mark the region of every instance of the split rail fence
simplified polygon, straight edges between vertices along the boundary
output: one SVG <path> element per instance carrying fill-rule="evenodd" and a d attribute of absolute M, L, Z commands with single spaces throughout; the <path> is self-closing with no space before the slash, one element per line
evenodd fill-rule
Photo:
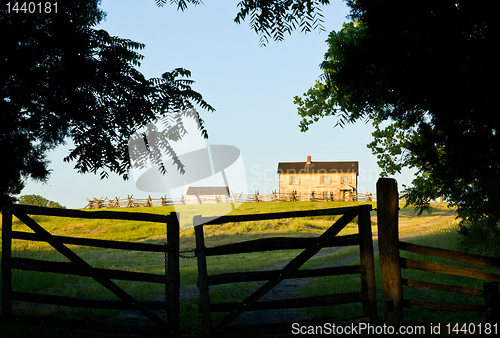
<path fill-rule="evenodd" d="M 20 205 L 6 205 L 2 211 L 2 314 L 1 319 L 3 323 L 29 324 L 54 323 L 64 327 L 116 332 L 143 333 L 148 331 L 174 336 L 178 335 L 179 309 L 179 289 L 180 285 L 179 266 L 179 225 L 176 212 L 166 216 L 140 213 L 97 211 L 91 212 Z M 50 234 L 27 214 L 92 219 L 117 219 L 165 223 L 167 228 L 167 245 L 57 236 Z M 76 275 L 90 277 L 117 296 L 121 300 L 94 300 L 60 296 L 19 292 L 12 289 L 12 269 Z M 154 325 L 145 328 L 102 325 L 48 318 L 21 316 L 13 316 L 12 301 L 20 301 L 78 307 L 105 309 L 135 309 L 147 318 Z M 91 266 L 65 244 L 104 248 L 164 253 L 168 256 L 164 275 L 97 268 Z M 12 257 L 12 239 L 46 242 L 71 262 L 58 262 Z M 111 279 L 159 283 L 165 284 L 166 301 L 138 301 L 113 282 Z M 12 231 L 12 216 L 15 216 L 35 233 Z M 167 322 L 158 316 L 153 310 L 164 310 L 167 314 Z"/>
<path fill-rule="evenodd" d="M 399 207 L 397 185 L 395 179 L 379 179 L 377 186 L 377 194 L 379 198 L 377 205 L 379 249 L 379 256 L 382 274 L 384 297 L 384 316 L 386 323 L 395 327 L 404 325 L 424 324 L 429 328 L 431 323 L 416 323 L 404 319 L 404 308 L 416 308 L 455 312 L 472 311 L 485 312 L 486 323 L 500 323 L 500 303 L 499 290 L 500 274 L 482 271 L 477 269 L 460 267 L 439 263 L 401 257 L 400 252 L 404 251 L 430 257 L 439 257 L 479 267 L 500 267 L 500 259 L 408 243 L 399 240 L 398 223 L 398 211 Z M 480 297 L 484 299 L 484 304 L 460 304 L 428 301 L 429 299 L 424 300 L 408 299 L 403 295 L 403 285 L 409 288 L 419 288 L 431 290 L 451 292 L 460 294 Z M 466 287 L 402 278 L 402 270 L 415 270 L 439 274 L 467 277 L 486 281 L 482 290 Z M 433 320 L 434 325 L 438 324 Z M 468 332 L 473 334 L 478 332 Z"/>
<path fill-rule="evenodd" d="M 234 194 L 227 196 L 221 196 L 217 195 L 211 196 L 182 196 L 179 198 L 166 198 L 168 197 L 155 198 L 137 199 L 130 195 L 125 198 L 121 198 L 115 197 L 114 199 L 102 198 L 87 199 L 88 202 L 84 209 L 119 208 L 144 207 L 153 207 L 173 205 L 200 204 L 233 203 L 263 202 L 306 201 L 352 201 L 367 202 L 376 201 L 376 195 L 368 193 L 366 194 L 359 193 L 355 194 L 325 195 L 319 194 L 280 194 L 275 192 L 262 194 L 257 191 L 253 194 Z"/>
<path fill-rule="evenodd" d="M 196 253 L 198 264 L 199 287 L 201 300 L 200 309 L 202 316 L 202 334 L 206 337 L 233 336 L 241 334 L 289 333 L 293 323 L 289 322 L 262 325 L 244 326 L 230 325 L 245 311 L 292 308 L 300 308 L 338 304 L 363 303 L 363 315 L 356 318 L 343 319 L 342 323 L 374 322 L 378 321 L 377 312 L 375 276 L 370 213 L 372 206 L 368 204 L 354 207 L 263 214 L 224 216 L 217 218 L 195 216 L 193 220 L 196 240 Z M 206 225 L 222 224 L 230 222 L 242 222 L 304 217 L 314 217 L 328 215 L 343 215 L 318 238 L 296 238 L 282 237 L 266 238 L 206 248 L 204 240 L 204 229 Z M 335 294 L 295 299 L 286 299 L 270 301 L 258 301 L 284 279 L 340 275 L 345 274 L 360 274 L 361 292 Z M 290 249 L 305 249 L 281 270 L 236 272 L 213 275 L 208 275 L 207 257 L 212 256 L 268 251 L 285 250 Z M 298 269 L 323 248 L 335 246 L 353 246 L 359 246 L 361 263 L 356 266 L 344 266 L 305 270 Z M 241 302 L 211 303 L 209 286 L 223 284 L 255 281 L 266 281 L 263 285 Z M 358 217 L 358 235 L 336 236 L 354 217 Z M 212 312 L 230 312 L 216 326 L 212 325 Z M 328 318 L 320 318 L 318 322 L 325 323 Z"/>

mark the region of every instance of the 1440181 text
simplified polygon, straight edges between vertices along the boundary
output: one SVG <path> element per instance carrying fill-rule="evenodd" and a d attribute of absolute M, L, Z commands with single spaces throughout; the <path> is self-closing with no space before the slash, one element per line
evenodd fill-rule
<path fill-rule="evenodd" d="M 18 13 L 27 14 L 32 14 L 36 13 L 41 14 L 45 13 L 46 14 L 57 14 L 58 10 L 58 3 L 56 2 L 7 2 L 6 5 L 8 13 L 13 13 L 20 14 Z"/>

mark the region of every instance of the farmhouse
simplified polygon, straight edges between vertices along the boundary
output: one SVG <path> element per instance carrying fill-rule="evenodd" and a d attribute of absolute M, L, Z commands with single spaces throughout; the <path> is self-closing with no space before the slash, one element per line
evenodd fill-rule
<path fill-rule="evenodd" d="M 324 162 L 311 162 L 311 156 L 307 156 L 307 162 L 281 162 L 278 164 L 279 184 L 279 194 L 290 195 L 294 194 L 303 197 L 310 196 L 314 193 L 315 197 L 327 199 L 331 197 L 346 197 L 357 193 L 358 181 L 358 161 Z"/>

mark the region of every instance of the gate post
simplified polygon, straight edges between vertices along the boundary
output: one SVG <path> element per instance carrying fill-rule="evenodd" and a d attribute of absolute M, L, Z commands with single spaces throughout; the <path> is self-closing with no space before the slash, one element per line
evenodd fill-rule
<path fill-rule="evenodd" d="M 403 322 L 402 291 L 401 273 L 398 244 L 399 240 L 398 227 L 398 212 L 399 208 L 397 180 L 389 178 L 379 178 L 377 185 L 377 208 L 379 253 L 379 257 L 382 275 L 384 299 L 384 310 L 385 322 L 389 325 L 396 327 L 401 326 Z"/>
<path fill-rule="evenodd" d="M 378 322 L 375 272 L 373 245 L 373 239 L 372 235 L 370 213 L 372 206 L 370 205 L 362 205 L 359 207 L 358 222 L 358 227 L 361 238 L 360 249 L 360 264 L 365 267 L 365 272 L 361 274 L 362 286 L 362 292 L 367 294 L 368 298 L 368 302 L 363 302 L 363 307 L 364 315 L 370 317 L 370 322 L 374 323 Z"/>
<path fill-rule="evenodd" d="M 167 323 L 170 337 L 177 337 L 179 334 L 179 326 L 180 298 L 179 294 L 180 290 L 179 254 L 179 220 L 178 222 L 179 213 L 171 212 L 169 216 L 170 218 L 167 224 L 167 245 L 168 249 L 167 268 L 166 298 L 167 304 Z"/>
<path fill-rule="evenodd" d="M 2 207 L 2 257 L 1 261 L 2 271 L 2 301 L 1 318 L 3 323 L 10 323 L 12 316 L 12 262 L 11 258 L 12 240 L 12 208 L 10 203 Z"/>
<path fill-rule="evenodd" d="M 193 217 L 193 224 L 195 232 L 196 246 L 196 253 L 198 269 L 198 285 L 200 293 L 202 319 L 201 336 L 204 337 L 212 337 L 211 313 L 210 306 L 210 300 L 208 276 L 207 267 L 204 237 L 203 225 L 201 214 Z"/>

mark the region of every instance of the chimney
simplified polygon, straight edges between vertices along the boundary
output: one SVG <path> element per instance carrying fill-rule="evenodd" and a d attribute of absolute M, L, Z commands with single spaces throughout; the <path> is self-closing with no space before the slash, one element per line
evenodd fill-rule
<path fill-rule="evenodd" d="M 311 156 L 307 156 L 307 164 L 311 164 Z"/>

